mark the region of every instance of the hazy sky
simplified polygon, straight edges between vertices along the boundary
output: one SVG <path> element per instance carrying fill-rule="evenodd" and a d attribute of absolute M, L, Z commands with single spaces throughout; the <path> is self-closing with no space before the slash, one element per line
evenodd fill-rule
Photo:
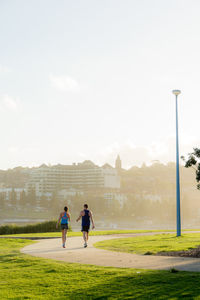
<path fill-rule="evenodd" d="M 181 89 L 182 93 L 179 98 L 180 154 L 186 153 L 196 146 L 200 146 L 199 127 L 200 99 L 200 0 L 194 0 L 119 0 L 64 0 L 10 0 L 12 1 L 0 0 L 0 135 L 1 139 L 0 156 L 0 170 L 20 165 L 27 166 L 39 165 L 43 163 L 59 163 L 68 164 L 89 159 L 99 164 L 107 162 L 113 164 L 117 154 L 121 156 L 124 168 L 157 159 L 165 162 L 175 160 L 175 102 L 171 89 Z"/>

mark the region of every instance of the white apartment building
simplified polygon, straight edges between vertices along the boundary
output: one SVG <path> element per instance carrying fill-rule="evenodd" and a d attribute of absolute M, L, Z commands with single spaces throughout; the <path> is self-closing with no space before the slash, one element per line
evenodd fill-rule
<path fill-rule="evenodd" d="M 77 191 L 77 190 L 73 188 L 69 188 L 68 190 L 64 189 L 60 190 L 57 195 L 57 198 L 60 200 L 68 200 L 69 204 L 70 202 L 69 198 L 77 195 L 84 195 L 84 192 L 82 191 Z"/>
<path fill-rule="evenodd" d="M 106 192 L 108 193 L 104 193 L 104 199 L 106 199 L 109 204 L 112 205 L 114 201 L 118 201 L 118 202 L 120 206 L 120 208 L 123 208 L 124 205 L 128 199 L 126 195 L 120 193 Z"/>
<path fill-rule="evenodd" d="M 16 196 L 16 201 L 19 201 L 21 196 L 21 194 L 23 191 L 26 192 L 26 189 L 22 188 L 0 188 L 0 194 L 4 194 L 4 198 L 6 201 L 10 201 L 12 192 L 14 191 Z"/>
<path fill-rule="evenodd" d="M 116 169 L 107 164 L 102 167 L 97 166 L 93 162 L 89 161 L 85 161 L 81 163 L 70 165 L 63 165 L 49 166 L 43 165 L 38 168 L 32 169 L 30 175 L 30 179 L 26 185 L 27 190 L 34 188 L 36 191 L 36 195 L 40 195 L 46 193 L 50 193 L 55 191 L 64 190 L 68 190 L 71 188 L 78 190 L 82 190 L 90 188 L 94 188 L 96 189 L 101 188 L 120 189 L 120 178 L 118 174 Z"/>

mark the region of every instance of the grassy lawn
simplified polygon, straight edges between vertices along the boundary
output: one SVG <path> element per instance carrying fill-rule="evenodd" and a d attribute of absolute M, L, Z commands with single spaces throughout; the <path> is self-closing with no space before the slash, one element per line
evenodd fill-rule
<path fill-rule="evenodd" d="M 162 232 L 166 230 L 111 230 L 97 231 L 93 230 L 89 232 L 91 236 L 99 235 L 103 235 L 122 234 L 137 233 L 141 233 Z M 4 235 L 0 235 L 0 237 L 61 237 L 61 232 L 48 232 L 44 233 L 32 233 L 20 234 Z M 82 236 L 82 233 L 80 232 L 68 232 L 68 236 Z"/>
<path fill-rule="evenodd" d="M 200 299 L 200 274 L 192 272 L 182 272 L 172 273 L 168 271 L 153 271 L 129 269 L 109 268 L 65 263 L 33 257 L 20 253 L 19 249 L 32 242 L 31 241 L 23 240 L 4 239 L 0 241 L 0 299 L 57 299 L 174 299 Z"/>
<path fill-rule="evenodd" d="M 188 250 L 196 247 L 200 245 L 200 233 L 191 233 L 187 234 L 183 234 L 181 237 L 177 237 L 173 234 L 160 234 L 152 236 L 145 236 L 126 238 L 119 239 L 115 239 L 104 241 L 99 242 L 94 245 L 96 247 L 114 251 L 133 253 L 144 254 L 149 251 L 153 254 L 163 251 L 175 251 Z"/>
<path fill-rule="evenodd" d="M 169 232 L 174 232 L 174 230 L 100 230 L 102 231 L 97 230 L 93 230 L 89 232 L 91 236 L 100 235 L 104 235 L 121 234 L 140 233 L 144 233 Z M 32 233 L 18 234 L 0 235 L 0 237 L 59 237 L 57 238 L 61 237 L 61 232 L 46 232 L 44 233 Z M 68 232 L 68 235 L 69 237 L 74 236 L 82 236 L 82 234 L 79 230 L 79 232 Z M 200 231 L 200 229 L 187 229 L 183 231 Z"/>

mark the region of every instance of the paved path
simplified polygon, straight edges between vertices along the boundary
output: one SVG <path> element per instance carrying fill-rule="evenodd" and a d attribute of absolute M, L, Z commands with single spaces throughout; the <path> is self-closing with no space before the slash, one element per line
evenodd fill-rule
<path fill-rule="evenodd" d="M 20 250 L 23 253 L 38 257 L 48 258 L 62 261 L 74 263 L 89 264 L 101 266 L 106 266 L 117 267 L 150 269 L 165 270 L 173 268 L 184 271 L 196 271 L 200 272 L 200 259 L 196 258 L 169 257 L 165 256 L 149 256 L 110 251 L 95 248 L 93 244 L 99 241 L 128 237 L 135 237 L 141 235 L 153 235 L 151 233 L 141 234 L 130 234 L 116 235 L 94 236 L 90 236 L 87 248 L 83 248 L 83 242 L 82 237 L 71 237 L 67 238 L 67 245 L 64 250 L 61 246 L 61 239 L 56 239 L 40 240 L 36 243 L 27 246 Z"/>

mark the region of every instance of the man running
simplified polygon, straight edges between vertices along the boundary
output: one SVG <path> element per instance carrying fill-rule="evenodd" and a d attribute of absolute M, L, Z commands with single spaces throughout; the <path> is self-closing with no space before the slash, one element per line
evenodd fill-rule
<path fill-rule="evenodd" d="M 81 230 L 83 234 L 84 244 L 85 249 L 87 246 L 88 237 L 89 233 L 90 225 L 90 218 L 92 222 L 92 229 L 96 228 L 95 227 L 93 219 L 92 213 L 89 209 L 88 211 L 88 205 L 86 204 L 84 204 L 84 210 L 81 211 L 79 216 L 76 221 L 78 222 L 82 217 L 82 230 Z"/>
<path fill-rule="evenodd" d="M 64 211 L 60 213 L 60 215 L 57 223 L 56 226 L 57 229 L 60 222 L 61 221 L 62 238 L 62 244 L 63 248 L 65 248 L 66 240 L 66 236 L 68 228 L 68 223 L 70 220 L 70 214 L 68 212 L 68 208 L 67 206 L 64 207 Z"/>

